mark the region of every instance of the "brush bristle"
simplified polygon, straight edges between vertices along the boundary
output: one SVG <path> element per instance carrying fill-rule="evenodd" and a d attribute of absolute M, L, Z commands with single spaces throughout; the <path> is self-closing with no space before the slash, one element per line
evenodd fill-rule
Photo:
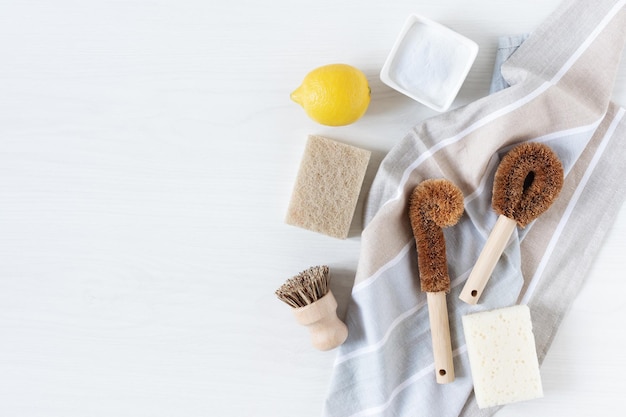
<path fill-rule="evenodd" d="M 432 179 L 424 181 L 414 188 L 410 198 L 409 215 L 414 236 L 416 241 L 421 289 L 426 292 L 448 292 L 450 288 L 450 279 L 448 273 L 445 241 L 442 228 L 451 226 L 457 223 L 464 211 L 462 191 L 447 179 Z"/>
<path fill-rule="evenodd" d="M 548 209 L 560 193 L 563 185 L 563 167 L 558 157 L 551 148 L 544 144 L 536 143 L 524 143 L 515 147 L 504 156 L 496 172 L 494 180 L 492 206 L 498 214 L 503 215 L 516 221 L 520 227 L 524 227 Z"/>
<path fill-rule="evenodd" d="M 304 307 L 320 299 L 329 292 L 329 267 L 324 265 L 322 266 L 315 266 L 301 272 L 297 275 L 287 280 L 275 293 L 279 299 L 294 308 Z"/>

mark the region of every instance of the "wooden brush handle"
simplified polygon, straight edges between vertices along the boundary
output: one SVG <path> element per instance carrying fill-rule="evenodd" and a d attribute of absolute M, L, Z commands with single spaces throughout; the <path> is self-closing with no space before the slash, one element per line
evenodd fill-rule
<path fill-rule="evenodd" d="M 315 302 L 304 307 L 293 309 L 293 313 L 299 323 L 309 328 L 312 345 L 316 348 L 323 351 L 332 349 L 342 344 L 346 339 L 348 335 L 348 331 L 346 326 L 338 317 L 336 313 L 337 303 L 331 291 Z"/>
<path fill-rule="evenodd" d="M 505 216 L 500 215 L 485 245 L 460 294 L 459 298 L 465 302 L 471 304 L 476 304 L 481 296 L 488 281 L 508 241 L 516 226 L 516 221 Z"/>
<path fill-rule="evenodd" d="M 434 360 L 436 379 L 437 383 L 442 384 L 453 382 L 455 377 L 451 344 L 449 323 L 445 292 L 427 292 L 427 300 L 432 341 Z"/>

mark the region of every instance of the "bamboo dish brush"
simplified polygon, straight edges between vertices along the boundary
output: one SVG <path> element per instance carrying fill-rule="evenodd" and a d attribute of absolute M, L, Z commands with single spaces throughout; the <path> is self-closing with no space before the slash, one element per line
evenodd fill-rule
<path fill-rule="evenodd" d="M 518 145 L 506 154 L 497 169 L 494 178 L 492 206 L 499 217 L 464 286 L 459 298 L 469 304 L 477 303 L 512 233 L 517 225 L 523 228 L 548 209 L 560 193 L 563 183 L 563 167 L 557 156 L 551 148 L 543 144 L 530 142 Z"/>
<path fill-rule="evenodd" d="M 311 267 L 286 281 L 275 293 L 277 297 L 291 307 L 294 315 L 298 323 L 309 328 L 312 345 L 316 348 L 323 351 L 332 349 L 342 344 L 348 336 L 347 326 L 336 315 L 337 303 L 329 287 L 330 276 L 328 265 Z"/>
<path fill-rule="evenodd" d="M 409 214 L 411 225 L 416 242 L 421 291 L 427 292 L 427 301 L 431 331 L 436 378 L 437 383 L 442 384 L 452 382 L 455 378 L 451 345 L 449 322 L 446 301 L 446 294 L 450 289 L 450 278 L 448 273 L 445 240 L 442 228 L 456 224 L 464 212 L 462 192 L 453 184 L 449 181 L 444 179 L 430 179 L 422 182 L 414 188 L 410 197 Z"/>

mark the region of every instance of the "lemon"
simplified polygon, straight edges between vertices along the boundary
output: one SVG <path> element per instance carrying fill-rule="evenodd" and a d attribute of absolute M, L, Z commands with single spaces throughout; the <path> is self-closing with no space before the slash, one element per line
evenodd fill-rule
<path fill-rule="evenodd" d="M 361 71 L 354 67 L 346 64 L 331 64 L 316 68 L 306 75 L 301 85 L 291 93 L 291 99 L 302 106 L 310 118 L 321 124 L 332 126 L 341 126 L 351 124 L 363 116 L 369 105 L 371 93 L 366 77 Z"/>

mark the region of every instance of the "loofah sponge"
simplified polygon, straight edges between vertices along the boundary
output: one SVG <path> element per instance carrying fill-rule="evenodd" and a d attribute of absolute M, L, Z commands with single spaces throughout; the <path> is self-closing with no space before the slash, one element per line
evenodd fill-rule
<path fill-rule="evenodd" d="M 371 152 L 366 150 L 331 140 L 320 136 L 310 135 L 308 139 L 291 198 L 286 218 L 286 223 L 333 237 L 343 239 L 347 238 Z"/>

